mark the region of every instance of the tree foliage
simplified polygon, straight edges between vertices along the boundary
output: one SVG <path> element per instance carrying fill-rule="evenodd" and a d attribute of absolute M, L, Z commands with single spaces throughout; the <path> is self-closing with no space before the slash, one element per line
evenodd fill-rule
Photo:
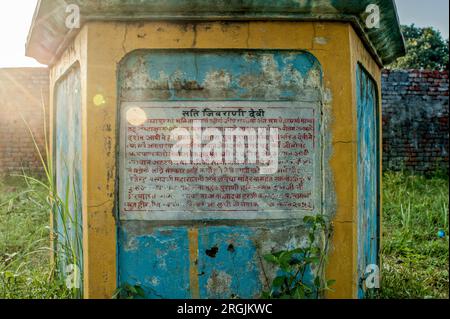
<path fill-rule="evenodd" d="M 431 27 L 420 28 L 413 24 L 409 26 L 403 24 L 401 27 L 405 40 L 407 54 L 387 67 L 391 69 L 416 69 L 439 70 L 448 69 L 449 63 L 449 52 L 448 39 L 444 40 L 440 32 Z"/>

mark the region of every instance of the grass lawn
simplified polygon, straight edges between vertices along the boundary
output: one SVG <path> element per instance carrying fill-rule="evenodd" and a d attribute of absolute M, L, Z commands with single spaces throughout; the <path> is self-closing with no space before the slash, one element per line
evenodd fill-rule
<path fill-rule="evenodd" d="M 449 280 L 448 204 L 449 188 L 448 177 L 438 177 L 430 178 L 400 173 L 388 173 L 384 175 L 383 198 L 383 250 L 382 287 L 378 295 L 382 298 L 448 298 Z M 44 189 L 37 185 L 28 185 L 18 178 L 10 178 L 0 181 L 0 298 L 67 298 L 70 294 L 63 283 L 55 279 L 50 264 L 48 207 Z M 438 230 L 446 231 L 444 238 L 439 238 Z"/>
<path fill-rule="evenodd" d="M 389 173 L 384 175 L 383 184 L 383 219 L 382 280 L 380 297 L 385 298 L 449 298 L 449 226 L 448 222 L 449 212 L 449 182 L 448 177 L 442 177 L 426 178 L 419 176 L 396 173 Z M 439 238 L 438 234 L 440 230 L 445 232 L 444 238 Z"/>
<path fill-rule="evenodd" d="M 47 299 L 66 298 L 68 294 L 63 283 L 53 279 L 53 273 L 50 265 L 49 230 L 49 210 L 46 201 L 46 193 L 43 187 L 38 185 L 27 185 L 22 178 L 7 178 L 0 181 L 0 299 L 10 298 L 31 299 Z"/>

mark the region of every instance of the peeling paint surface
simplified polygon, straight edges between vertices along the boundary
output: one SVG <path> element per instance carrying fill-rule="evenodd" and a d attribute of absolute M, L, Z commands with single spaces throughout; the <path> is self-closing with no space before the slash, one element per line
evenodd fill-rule
<path fill-rule="evenodd" d="M 81 146 L 81 95 L 80 72 L 79 67 L 74 67 L 56 84 L 55 93 L 55 150 L 54 159 L 55 163 L 56 189 L 59 197 L 64 201 L 68 199 L 69 212 L 71 216 L 66 217 L 67 221 L 64 226 L 61 213 L 54 212 L 54 216 L 55 228 L 58 234 L 57 239 L 60 242 L 64 241 L 65 234 L 67 234 L 68 240 L 72 243 L 79 242 L 78 250 L 77 254 L 80 259 L 79 267 L 81 268 L 82 264 L 82 253 L 81 249 L 82 235 L 82 169 Z M 62 267 L 66 266 L 64 262 L 64 251 L 58 254 Z"/>
<path fill-rule="evenodd" d="M 119 230 L 120 244 L 119 243 L 118 264 L 125 266 L 120 268 L 120 280 L 124 283 L 141 286 L 144 290 L 147 297 L 156 299 L 163 298 L 168 298 L 183 299 L 190 298 L 189 263 L 189 251 L 187 231 L 187 227 L 160 227 L 154 230 L 146 230 L 144 224 L 132 222 L 122 224 Z"/>
<path fill-rule="evenodd" d="M 321 84 L 321 74 L 317 62 L 313 56 L 307 53 L 297 54 L 290 52 L 283 53 L 250 51 L 242 52 L 237 51 L 229 52 L 219 51 L 220 53 L 208 51 L 201 54 L 181 50 L 174 52 L 157 51 L 148 56 L 139 51 L 128 56 L 122 64 L 122 72 L 120 72 L 121 94 L 121 101 L 175 100 L 179 101 L 188 100 L 274 100 L 295 101 L 314 98 L 318 101 Z"/>
<path fill-rule="evenodd" d="M 307 234 L 300 218 L 273 220 L 123 220 L 119 218 L 118 233 L 118 284 L 138 284 L 142 286 L 148 298 L 257 298 L 276 275 L 276 269 L 263 261 L 263 255 L 272 252 L 305 246 Z M 299 51 L 161 51 L 139 50 L 130 54 L 122 61 L 119 71 L 119 103 L 162 101 L 256 101 L 309 101 L 315 101 L 319 112 L 322 95 L 322 75 L 319 63 L 311 54 Z M 320 213 L 323 207 L 317 207 L 312 214 Z"/>
<path fill-rule="evenodd" d="M 366 277 L 365 271 L 367 266 L 371 264 L 379 265 L 379 204 L 379 144 L 378 125 L 379 121 L 377 96 L 375 83 L 362 68 L 358 64 L 357 73 L 357 103 L 358 125 L 358 238 L 358 272 L 359 276 L 358 289 L 358 298 L 364 298 L 365 294 L 364 278 Z"/>
<path fill-rule="evenodd" d="M 259 280 L 259 266 L 256 249 L 252 237 L 255 231 L 248 227 L 213 226 L 215 227 L 202 228 L 199 233 L 199 261 L 198 265 L 200 289 L 200 298 L 230 298 L 234 295 L 238 295 L 242 298 L 255 298 L 261 290 L 261 284 Z M 201 252 L 206 251 L 211 247 L 216 248 L 217 252 L 213 256 Z"/>

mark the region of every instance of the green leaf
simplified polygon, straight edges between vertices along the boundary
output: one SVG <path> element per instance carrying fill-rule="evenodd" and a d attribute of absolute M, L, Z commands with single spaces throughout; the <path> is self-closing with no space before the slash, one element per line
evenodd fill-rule
<path fill-rule="evenodd" d="M 267 254 L 262 257 L 268 262 L 272 263 L 277 264 L 279 263 L 278 259 L 275 255 L 271 254 Z"/>
<path fill-rule="evenodd" d="M 314 282 L 314 284 L 316 287 L 320 287 L 321 285 L 321 281 L 319 276 L 316 276 Z"/>
<path fill-rule="evenodd" d="M 305 258 L 306 263 L 311 264 L 318 264 L 320 260 L 320 258 L 316 256 L 312 256 L 312 257 Z"/>
<path fill-rule="evenodd" d="M 134 295 L 137 294 L 137 290 L 136 290 L 135 286 L 129 286 L 128 289 L 130 293 Z"/>
<path fill-rule="evenodd" d="M 304 299 L 305 297 L 305 292 L 303 287 L 300 286 L 296 288 L 293 294 L 293 297 L 296 299 Z"/>
<path fill-rule="evenodd" d="M 273 280 L 272 285 L 274 288 L 278 288 L 282 286 L 284 284 L 286 277 L 284 276 L 278 276 Z"/>
<path fill-rule="evenodd" d="M 292 257 L 289 262 L 289 265 L 293 266 L 298 265 L 302 265 L 304 263 L 304 259 L 295 257 Z"/>
<path fill-rule="evenodd" d="M 279 258 L 280 265 L 281 264 L 287 266 L 289 263 L 292 257 L 293 253 L 291 252 L 284 252 Z"/>
<path fill-rule="evenodd" d="M 306 249 L 302 248 L 298 248 L 290 251 L 294 254 L 302 254 L 306 253 Z"/>
<path fill-rule="evenodd" d="M 136 294 L 138 296 L 144 298 L 145 296 L 145 292 L 143 288 L 139 286 L 135 286 Z"/>
<path fill-rule="evenodd" d="M 283 254 L 286 252 L 284 251 L 279 251 L 275 253 L 273 253 L 274 256 L 278 258 Z"/>
<path fill-rule="evenodd" d="M 303 222 L 305 223 L 309 223 L 310 224 L 314 223 L 314 217 L 310 216 L 306 216 L 303 218 Z"/>
<path fill-rule="evenodd" d="M 269 292 L 265 291 L 263 291 L 261 295 L 261 298 L 264 299 L 271 299 L 271 294 Z"/>

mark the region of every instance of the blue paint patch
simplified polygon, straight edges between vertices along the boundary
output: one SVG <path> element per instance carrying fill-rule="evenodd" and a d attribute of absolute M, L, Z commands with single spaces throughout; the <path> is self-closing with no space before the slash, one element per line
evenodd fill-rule
<path fill-rule="evenodd" d="M 366 267 L 372 264 L 379 265 L 379 167 L 379 131 L 378 127 L 379 121 L 377 92 L 375 83 L 363 69 L 358 64 L 357 73 L 357 106 L 358 128 L 358 236 L 358 272 L 359 276 L 358 293 L 358 298 L 364 298 L 367 292 L 364 283 Z"/>
<path fill-rule="evenodd" d="M 236 297 L 243 298 L 255 298 L 259 296 L 261 292 L 260 271 L 255 245 L 251 238 L 255 233 L 250 227 L 224 226 L 213 226 L 199 229 L 199 256 L 198 263 L 200 294 L 200 298 L 223 298 L 227 299 Z"/>
<path fill-rule="evenodd" d="M 145 297 L 153 299 L 185 299 L 191 297 L 190 289 L 189 270 L 189 253 L 188 230 L 183 227 L 161 227 L 153 231 L 139 235 L 129 230 L 125 227 L 121 227 L 118 236 L 118 262 L 120 266 L 118 275 L 119 279 L 119 287 L 125 284 L 136 285 L 140 286 L 145 292 Z"/>

